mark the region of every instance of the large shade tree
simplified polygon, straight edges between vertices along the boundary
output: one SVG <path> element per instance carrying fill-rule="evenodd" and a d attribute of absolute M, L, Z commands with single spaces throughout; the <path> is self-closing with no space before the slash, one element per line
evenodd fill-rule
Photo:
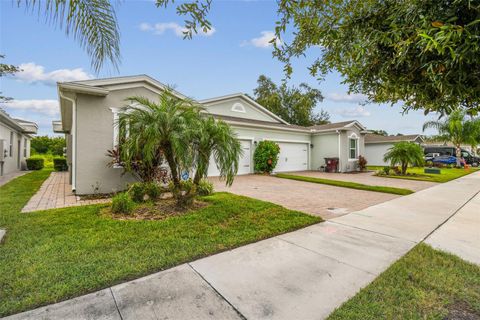
<path fill-rule="evenodd" d="M 271 79 L 261 74 L 257 81 L 257 86 L 254 90 L 254 97 L 257 102 L 279 116 L 283 119 L 291 124 L 306 126 L 329 123 L 330 116 L 327 111 L 322 110 L 318 113 L 314 110 L 318 103 L 324 100 L 320 90 L 314 88 L 303 82 L 299 87 L 293 86 L 289 87 L 285 82 L 277 86 Z"/>
<path fill-rule="evenodd" d="M 315 59 L 309 69 L 312 75 L 322 78 L 333 69 L 340 73 L 351 92 L 365 94 L 370 101 L 380 103 L 390 103 L 403 102 L 405 110 L 422 109 L 427 113 L 434 110 L 447 115 L 457 108 L 463 108 L 474 114 L 480 109 L 480 45 L 478 39 L 480 35 L 480 3 L 472 0 L 331 0 L 324 1 L 307 0 L 282 0 L 277 2 L 279 18 L 275 26 L 276 39 L 271 39 L 275 48 L 274 55 L 285 64 L 285 71 L 288 76 L 292 73 L 292 61 L 299 57 L 308 56 Z M 209 29 L 208 14 L 210 0 L 192 0 L 178 6 L 178 13 L 189 17 L 190 23 L 187 28 L 201 27 Z M 174 0 L 157 0 L 157 6 L 166 6 Z"/>
<path fill-rule="evenodd" d="M 438 130 L 438 135 L 434 138 L 443 142 L 451 142 L 456 148 L 457 166 L 460 166 L 461 152 L 461 145 L 464 144 L 477 145 L 480 141 L 477 140 L 480 130 L 480 122 L 479 120 L 466 115 L 466 112 L 461 110 L 456 110 L 447 117 L 439 120 L 426 122 L 423 126 L 423 130 L 430 128 Z"/>

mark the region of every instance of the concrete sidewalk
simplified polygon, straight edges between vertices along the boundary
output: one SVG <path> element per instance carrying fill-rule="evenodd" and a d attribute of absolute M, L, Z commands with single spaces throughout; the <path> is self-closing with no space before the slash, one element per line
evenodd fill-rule
<path fill-rule="evenodd" d="M 424 241 L 435 248 L 455 254 L 467 261 L 480 265 L 480 193 L 457 212 L 458 213 L 450 219 Z"/>
<path fill-rule="evenodd" d="M 438 232 L 455 220 L 452 216 L 471 206 L 469 202 L 480 192 L 480 172 L 468 176 L 338 218 L 300 230 L 272 238 L 202 259 L 88 295 L 7 318 L 12 319 L 182 319 L 322 319 L 368 284 L 379 274 L 413 247 L 438 229 Z"/>

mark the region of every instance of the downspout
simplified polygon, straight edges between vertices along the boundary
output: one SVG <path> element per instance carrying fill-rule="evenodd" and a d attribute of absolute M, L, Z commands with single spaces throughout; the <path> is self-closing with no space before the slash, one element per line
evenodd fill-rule
<path fill-rule="evenodd" d="M 338 165 L 338 171 L 341 172 L 342 172 L 342 168 L 341 153 L 341 131 L 337 130 L 336 131 L 336 132 L 338 136 L 338 156 L 339 160 Z"/>
<path fill-rule="evenodd" d="M 72 138 L 72 188 L 73 193 L 76 189 L 76 100 L 68 97 L 63 94 L 61 90 L 59 90 L 59 94 L 61 98 L 71 102 L 72 104 L 72 126 L 71 130 Z"/>

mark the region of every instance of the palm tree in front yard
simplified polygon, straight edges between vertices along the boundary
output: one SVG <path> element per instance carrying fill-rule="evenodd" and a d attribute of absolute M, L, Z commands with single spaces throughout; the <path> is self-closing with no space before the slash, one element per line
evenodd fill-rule
<path fill-rule="evenodd" d="M 197 160 L 197 164 L 195 176 L 193 181 L 197 186 L 201 179 L 207 177 L 211 157 L 220 171 L 220 176 L 226 179 L 227 185 L 231 185 L 238 170 L 238 162 L 242 152 L 241 145 L 231 127 L 222 120 L 215 120 L 212 116 L 208 116 L 199 122 L 198 128 L 194 132 L 194 140 L 196 144 Z"/>
<path fill-rule="evenodd" d="M 445 142 L 450 142 L 456 147 L 457 166 L 460 166 L 461 152 L 461 144 L 469 144 L 471 145 L 476 144 L 480 141 L 476 141 L 478 135 L 480 123 L 478 119 L 469 119 L 464 111 L 460 110 L 456 110 L 449 115 L 445 120 L 429 121 L 423 124 L 423 132 L 428 128 L 436 129 L 439 132 L 435 139 Z"/>
<path fill-rule="evenodd" d="M 142 154 L 142 161 L 149 163 L 154 162 L 160 156 L 164 157 L 170 169 L 172 182 L 179 190 L 182 171 L 189 168 L 193 165 L 193 145 L 190 139 L 193 130 L 198 126 L 200 108 L 191 101 L 176 97 L 170 89 L 159 95 L 159 101 L 155 102 L 143 97 L 131 97 L 127 99 L 132 103 L 128 106 L 124 107 L 119 117 L 118 125 L 120 129 L 125 128 L 126 136 L 120 148 L 122 160 L 127 162 L 132 156 Z"/>
<path fill-rule="evenodd" d="M 387 152 L 384 156 L 384 162 L 390 162 L 392 167 L 400 164 L 401 170 L 401 174 L 405 175 L 409 166 L 418 165 L 423 164 L 424 158 L 423 150 L 418 144 L 411 142 L 407 142 L 403 141 L 394 144 Z"/>

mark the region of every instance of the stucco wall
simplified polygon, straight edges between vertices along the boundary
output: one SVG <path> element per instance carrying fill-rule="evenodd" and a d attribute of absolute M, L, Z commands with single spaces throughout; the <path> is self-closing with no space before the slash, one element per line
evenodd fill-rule
<path fill-rule="evenodd" d="M 0 166 L 3 166 L 3 175 L 10 173 L 26 169 L 26 164 L 25 159 L 30 156 L 30 137 L 18 131 L 3 123 L 0 123 L 0 140 L 3 140 L 3 150 L 0 150 L 0 152 L 4 152 L 5 156 L 4 158 L 3 165 L 0 162 Z M 13 146 L 12 155 L 10 156 L 9 152 L 10 140 L 10 132 L 14 132 Z M 25 158 L 24 151 L 24 139 L 27 139 L 27 153 Z M 20 169 L 18 166 L 18 158 L 20 154 Z M 18 142 L 20 139 L 20 151 L 19 149 Z M 2 172 L 2 168 L 0 168 L 0 175 Z"/>
<path fill-rule="evenodd" d="M 76 163 L 76 194 L 91 194 L 98 185 L 99 193 L 107 193 L 124 189 L 127 183 L 134 181 L 133 177 L 127 175 L 122 177 L 122 169 L 118 168 L 109 168 L 105 165 L 112 159 L 106 156 L 106 151 L 112 149 L 114 145 L 113 136 L 113 130 L 114 121 L 113 114 L 110 108 L 123 107 L 128 103 L 125 99 L 131 96 L 142 96 L 154 100 L 158 99 L 158 94 L 141 87 L 112 91 L 105 97 L 100 97 L 81 94 L 77 95 L 77 135 L 76 140 L 77 144 Z"/>
<path fill-rule="evenodd" d="M 266 121 L 271 122 L 279 122 L 278 120 L 274 119 L 265 113 L 259 110 L 255 107 L 249 104 L 246 100 L 239 98 L 232 98 L 232 99 L 209 105 L 209 104 L 206 105 L 206 109 L 213 114 L 229 116 L 250 119 Z M 244 108 L 246 112 L 240 112 L 232 111 L 232 107 L 236 103 L 240 103 Z"/>
<path fill-rule="evenodd" d="M 366 153 L 365 151 L 366 158 L 368 162 L 368 165 L 374 165 L 385 166 L 389 164 L 383 161 L 384 154 L 394 145 L 391 143 L 375 143 L 373 144 L 366 144 L 365 147 Z"/>
<path fill-rule="evenodd" d="M 340 167 L 340 171 L 345 172 L 353 171 L 357 168 L 358 160 L 350 159 L 349 156 L 349 141 L 350 137 L 354 134 L 358 137 L 358 155 L 364 156 L 365 153 L 364 134 L 361 134 L 359 130 L 355 127 L 353 127 L 348 130 L 342 131 L 341 134 Z"/>
<path fill-rule="evenodd" d="M 312 150 L 312 163 L 311 170 L 318 170 L 320 166 L 324 166 L 325 162 L 324 158 L 329 157 L 338 157 L 338 133 L 330 133 L 328 134 L 324 134 L 314 135 L 312 138 L 313 149 Z"/>

